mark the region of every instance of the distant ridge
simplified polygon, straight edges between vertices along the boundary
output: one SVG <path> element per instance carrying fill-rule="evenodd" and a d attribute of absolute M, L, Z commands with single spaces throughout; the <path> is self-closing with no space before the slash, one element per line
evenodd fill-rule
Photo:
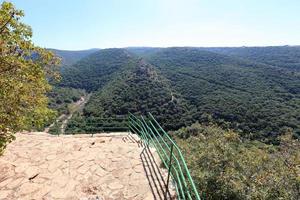
<path fill-rule="evenodd" d="M 93 49 L 83 50 L 67 50 L 51 49 L 47 49 L 53 52 L 62 59 L 61 65 L 62 64 L 63 66 L 67 65 L 71 65 L 74 64 L 81 59 L 101 49 L 94 48 Z"/>

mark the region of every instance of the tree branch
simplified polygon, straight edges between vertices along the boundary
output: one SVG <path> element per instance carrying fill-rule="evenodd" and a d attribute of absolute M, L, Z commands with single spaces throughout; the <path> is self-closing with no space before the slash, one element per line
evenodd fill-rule
<path fill-rule="evenodd" d="M 13 18 L 15 14 L 15 12 L 13 12 L 7 22 L 5 23 L 4 24 L 0 29 L 0 33 L 1 35 L 7 25 Z"/>

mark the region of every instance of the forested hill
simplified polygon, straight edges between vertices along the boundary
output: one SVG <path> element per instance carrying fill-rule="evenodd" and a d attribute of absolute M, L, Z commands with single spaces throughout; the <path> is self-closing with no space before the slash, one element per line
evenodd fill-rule
<path fill-rule="evenodd" d="M 107 49 L 98 51 L 84 58 L 75 64 L 62 71 L 63 80 L 60 85 L 83 89 L 94 92 L 81 116 L 75 116 L 79 120 L 85 120 L 97 117 L 125 115 L 128 111 L 139 113 L 153 112 L 165 126 L 169 130 L 174 130 L 180 126 L 189 125 L 196 121 L 208 123 L 213 122 L 227 128 L 232 128 L 239 131 L 248 137 L 267 141 L 272 140 L 279 134 L 292 130 L 296 135 L 300 135 L 300 79 L 298 74 L 277 66 L 261 63 L 254 60 L 225 55 L 197 48 L 131 48 L 127 49 Z"/>
<path fill-rule="evenodd" d="M 82 115 L 74 116 L 68 127 L 68 131 L 73 132 L 77 130 L 73 128 L 73 124 L 77 124 L 76 128 L 84 131 L 94 129 L 87 124 L 93 123 L 97 123 L 97 119 L 113 117 L 127 117 L 128 113 L 140 114 L 144 115 L 148 112 L 152 113 L 163 123 L 164 127 L 168 129 L 173 128 L 177 129 L 185 125 L 183 120 L 181 120 L 188 110 L 184 101 L 176 96 L 172 91 L 166 79 L 152 66 L 139 59 L 133 58 L 123 70 L 118 74 L 107 84 L 100 90 L 96 91 L 91 98 L 84 109 Z"/>
<path fill-rule="evenodd" d="M 253 63 L 214 53 L 204 51 L 194 48 L 168 48 L 155 53 L 148 58 L 149 62 L 160 69 L 165 77 L 171 80 L 173 87 L 185 97 L 195 108 L 193 119 L 202 120 L 206 120 L 202 114 L 208 114 L 212 117 L 214 121 L 234 129 L 238 129 L 248 133 L 254 133 L 258 137 L 272 136 L 284 131 L 285 127 L 299 128 L 299 108 L 300 80 L 298 76 L 294 76 L 270 66 Z"/>
<path fill-rule="evenodd" d="M 254 61 L 263 63 L 275 66 L 280 67 L 294 71 L 300 72 L 300 46 L 276 46 L 272 47 L 226 47 L 222 48 L 218 47 L 212 48 L 203 48 L 203 49 L 232 56 L 244 58 Z"/>
<path fill-rule="evenodd" d="M 84 89 L 88 91 L 95 91 L 103 87 L 107 83 L 113 79 L 114 75 L 127 66 L 130 61 L 132 56 L 124 49 L 104 49 L 106 50 L 101 50 L 94 53 L 82 59 L 73 65 L 66 67 L 62 69 L 62 75 L 63 79 L 60 85 L 65 86 L 77 88 Z"/>
<path fill-rule="evenodd" d="M 64 50 L 52 49 L 48 49 L 50 50 L 56 54 L 57 56 L 61 58 L 61 63 L 64 67 L 66 65 L 70 65 L 74 64 L 81 59 L 99 50 L 100 49 L 96 49 L 80 50 L 76 51 L 70 50 Z"/>
<path fill-rule="evenodd" d="M 168 80 L 164 78 L 156 68 L 137 56 L 131 54 L 123 49 L 106 49 L 95 53 L 83 59 L 79 62 L 63 71 L 63 80 L 60 85 L 79 88 L 81 88 L 94 93 L 89 100 L 81 115 L 74 115 L 73 119 L 71 120 L 67 131 L 71 132 L 92 130 L 88 124 L 93 123 L 97 123 L 97 119 L 118 116 L 127 116 L 128 112 L 139 114 L 144 114 L 151 112 L 156 115 L 166 128 L 179 128 L 186 124 L 179 119 L 189 110 L 183 99 L 173 92 L 169 84 Z M 76 123 L 76 127 L 71 125 Z"/>
<path fill-rule="evenodd" d="M 193 49 L 197 49 L 201 50 L 214 52 L 220 54 L 232 56 L 238 58 L 246 59 L 252 62 L 256 62 L 275 66 L 293 71 L 300 71 L 300 46 L 268 46 L 264 47 L 192 47 Z M 141 56 L 146 57 L 164 48 L 140 47 L 128 47 L 127 50 L 137 55 Z"/>

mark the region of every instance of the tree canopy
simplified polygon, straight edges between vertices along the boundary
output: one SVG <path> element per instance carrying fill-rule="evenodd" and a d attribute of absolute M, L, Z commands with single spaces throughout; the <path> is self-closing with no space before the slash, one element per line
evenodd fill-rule
<path fill-rule="evenodd" d="M 300 189 L 300 151 L 299 153 L 300 144 L 299 140 L 293 140 L 290 132 L 286 132 L 284 135 L 280 136 L 280 144 L 277 146 L 269 145 L 256 141 L 251 141 L 242 138 L 235 132 L 231 130 L 224 130 L 213 124 L 207 125 L 203 125 L 196 123 L 191 126 L 180 129 L 173 134 L 178 144 L 182 150 L 198 190 L 204 198 L 209 200 L 220 199 L 230 199 L 237 200 L 244 199 L 289 199 L 294 200 L 299 199 Z"/>
<path fill-rule="evenodd" d="M 256 139 L 266 142 L 278 143 L 277 137 L 291 127 L 296 138 L 300 136 L 299 114 L 300 110 L 300 79 L 299 74 L 284 67 L 279 67 L 280 61 L 276 66 L 258 62 L 258 59 L 248 59 L 212 52 L 198 48 L 128 48 L 126 49 L 104 49 L 90 55 L 73 65 L 63 69 L 61 86 L 80 88 L 93 93 L 83 112 L 84 118 L 123 115 L 129 111 L 135 113 L 143 113 L 152 112 L 162 125 L 168 130 L 175 130 L 182 126 L 189 125 L 196 121 L 203 122 L 214 122 L 225 128 L 232 128 L 247 138 Z M 136 61 L 141 59 L 144 66 L 157 74 L 156 79 L 149 79 L 146 73 L 138 73 L 142 63 Z M 279 50 L 273 49 L 275 55 L 280 55 L 281 47 Z M 85 126 L 82 119 L 74 121 L 80 122 L 82 129 Z M 291 53 L 288 57 L 294 57 Z"/>
<path fill-rule="evenodd" d="M 0 152 L 7 142 L 13 138 L 12 136 L 14 132 L 41 126 L 56 113 L 48 108 L 48 101 L 45 94 L 51 88 L 47 81 L 50 79 L 55 79 L 60 76 L 56 73 L 54 67 L 59 63 L 59 59 L 54 56 L 54 54 L 42 48 L 35 46 L 31 40 L 32 34 L 31 28 L 20 21 L 24 15 L 23 11 L 16 9 L 12 3 L 8 2 L 2 2 L 0 9 Z"/>

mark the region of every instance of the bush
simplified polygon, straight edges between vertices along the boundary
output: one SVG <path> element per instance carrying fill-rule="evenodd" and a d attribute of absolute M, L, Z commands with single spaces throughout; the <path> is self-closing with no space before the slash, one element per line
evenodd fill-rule
<path fill-rule="evenodd" d="M 279 146 L 268 145 L 260 142 L 254 141 L 242 140 L 238 134 L 230 130 L 226 131 L 216 126 L 207 126 L 196 124 L 189 127 L 181 129 L 174 134 L 179 146 L 182 148 L 192 175 L 199 190 L 206 199 L 300 199 L 300 152 L 299 154 L 300 144 L 298 140 L 293 140 L 290 133 L 281 137 Z"/>

